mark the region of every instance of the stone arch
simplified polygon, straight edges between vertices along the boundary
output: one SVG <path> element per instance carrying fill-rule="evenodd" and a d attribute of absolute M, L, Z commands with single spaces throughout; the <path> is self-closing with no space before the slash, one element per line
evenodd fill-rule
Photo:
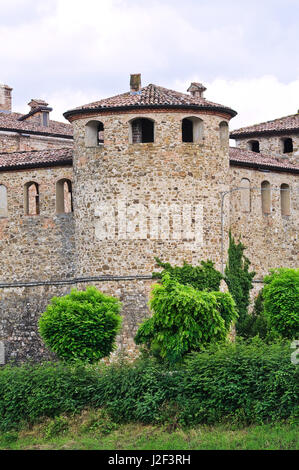
<path fill-rule="evenodd" d="M 101 145 L 104 144 L 104 126 L 102 122 L 97 120 L 91 120 L 86 124 L 85 129 L 85 143 L 86 147 L 96 147 Z"/>
<path fill-rule="evenodd" d="M 261 184 L 261 191 L 262 209 L 262 213 L 266 215 L 271 213 L 271 186 L 269 182 L 267 181 L 263 181 Z"/>
<path fill-rule="evenodd" d="M 227 122 L 226 121 L 222 121 L 219 125 L 219 130 L 220 144 L 221 146 L 226 145 L 228 145 L 229 141 L 229 127 Z"/>
<path fill-rule="evenodd" d="M 135 117 L 129 121 L 129 140 L 131 144 L 140 143 L 153 143 L 155 139 L 155 122 L 153 119 L 141 117 Z"/>
<path fill-rule="evenodd" d="M 251 199 L 250 184 L 250 180 L 244 177 L 241 181 L 240 197 L 241 203 L 241 211 L 244 212 L 250 212 L 251 208 Z"/>
<path fill-rule="evenodd" d="M 5 185 L 1 184 L 0 185 L 0 218 L 3 217 L 7 217 L 8 213 L 7 196 L 7 189 Z"/>
<path fill-rule="evenodd" d="M 73 212 L 73 207 L 72 188 L 72 184 L 71 180 L 67 179 L 64 178 L 57 181 L 56 186 L 56 211 L 58 214 L 67 213 Z"/>
<path fill-rule="evenodd" d="M 25 215 L 39 215 L 40 211 L 39 202 L 39 185 L 35 182 L 30 182 L 26 183 L 24 187 L 24 209 Z"/>
<path fill-rule="evenodd" d="M 290 214 L 290 188 L 288 184 L 283 183 L 280 187 L 280 191 L 281 211 L 281 215 L 285 216 L 289 216 Z"/>
<path fill-rule="evenodd" d="M 182 119 L 182 142 L 198 143 L 202 141 L 203 140 L 204 132 L 204 123 L 202 119 L 198 117 L 193 116 L 189 116 Z"/>

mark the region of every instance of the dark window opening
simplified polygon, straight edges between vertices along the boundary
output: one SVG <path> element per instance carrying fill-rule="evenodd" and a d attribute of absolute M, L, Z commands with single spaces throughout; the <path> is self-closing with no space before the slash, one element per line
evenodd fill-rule
<path fill-rule="evenodd" d="M 132 143 L 150 143 L 154 142 L 154 122 L 148 119 L 142 118 L 133 121 L 131 127 L 132 125 Z"/>
<path fill-rule="evenodd" d="M 292 153 L 293 151 L 293 142 L 291 138 L 287 138 L 283 140 L 283 153 Z"/>
<path fill-rule="evenodd" d="M 250 143 L 250 147 L 251 151 L 258 153 L 260 153 L 260 146 L 259 141 L 251 141 Z"/>
<path fill-rule="evenodd" d="M 97 144 L 103 144 L 104 142 L 104 127 L 102 122 L 100 122 L 98 123 L 97 134 Z"/>
<path fill-rule="evenodd" d="M 182 141 L 185 142 L 192 142 L 194 141 L 193 136 L 193 122 L 189 119 L 186 118 L 182 120 Z"/>

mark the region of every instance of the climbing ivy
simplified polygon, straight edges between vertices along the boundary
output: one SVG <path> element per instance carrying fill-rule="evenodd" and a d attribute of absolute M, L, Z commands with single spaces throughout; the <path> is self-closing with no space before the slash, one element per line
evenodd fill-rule
<path fill-rule="evenodd" d="M 244 254 L 246 248 L 240 241 L 236 243 L 230 231 L 229 233 L 229 240 L 228 259 L 225 270 L 225 280 L 228 286 L 228 288 L 236 304 L 239 317 L 236 327 L 237 333 L 241 332 L 243 323 L 247 317 L 249 302 L 250 304 L 250 291 L 253 287 L 252 281 L 256 273 L 254 272 L 249 272 L 250 264 L 251 264 L 249 260 Z"/>

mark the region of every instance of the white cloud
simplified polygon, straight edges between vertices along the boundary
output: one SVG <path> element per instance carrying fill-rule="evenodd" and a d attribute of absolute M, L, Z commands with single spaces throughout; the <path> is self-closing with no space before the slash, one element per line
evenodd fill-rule
<path fill-rule="evenodd" d="M 276 77 L 269 75 L 250 79 L 230 80 L 216 79 L 204 85 L 208 88 L 204 95 L 208 100 L 228 106 L 239 112 L 237 116 L 231 120 L 230 129 L 234 129 L 245 126 L 278 118 L 284 116 L 297 113 L 299 106 L 299 79 L 288 83 L 282 83 Z M 191 76 L 189 80 L 182 82 L 178 81 L 173 84 L 177 89 L 183 92 L 187 89 L 191 81 L 199 81 L 200 77 L 195 76 Z"/>

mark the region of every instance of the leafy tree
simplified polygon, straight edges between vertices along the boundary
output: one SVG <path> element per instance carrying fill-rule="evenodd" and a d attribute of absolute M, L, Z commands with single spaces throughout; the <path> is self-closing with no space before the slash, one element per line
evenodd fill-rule
<path fill-rule="evenodd" d="M 168 273 L 172 279 L 176 279 L 180 283 L 184 285 L 189 285 L 199 290 L 218 291 L 222 277 L 221 273 L 214 268 L 214 263 L 209 260 L 207 262 L 201 261 L 201 266 L 193 266 L 185 262 L 182 267 L 178 266 L 172 266 L 168 263 L 163 263 L 157 256 L 155 259 L 159 267 L 163 268 L 163 272 L 153 272 L 153 278 L 161 279 L 165 273 Z"/>
<path fill-rule="evenodd" d="M 115 348 L 115 342 L 116 336 L 120 329 L 121 323 L 121 315 L 120 317 L 121 304 L 117 299 L 105 295 L 99 291 L 94 287 L 89 287 L 84 291 L 79 291 L 73 288 L 70 294 L 63 297 L 53 297 L 45 312 L 41 316 L 39 322 L 39 331 L 46 345 L 60 358 L 66 361 L 79 360 L 87 361 L 91 363 L 109 355 Z"/>
<path fill-rule="evenodd" d="M 238 321 L 236 325 L 236 329 L 238 333 L 242 330 L 242 324 L 246 318 L 250 301 L 250 291 L 253 287 L 252 280 L 255 276 L 255 272 L 249 272 L 250 262 L 248 258 L 244 255 L 244 251 L 246 248 L 240 241 L 236 243 L 230 231 L 229 237 L 228 261 L 225 270 L 225 280 L 228 286 L 229 291 L 235 301 L 239 315 Z"/>
<path fill-rule="evenodd" d="M 263 289 L 261 289 L 255 300 L 254 307 L 252 313 L 250 314 L 247 313 L 242 323 L 239 324 L 238 331 L 239 335 L 246 339 L 252 338 L 258 336 L 264 340 L 269 340 L 273 339 L 269 327 L 267 319 L 264 312 L 263 297 Z"/>
<path fill-rule="evenodd" d="M 154 286 L 150 301 L 150 306 L 154 313 L 152 317 L 148 319 L 139 327 L 135 339 L 136 344 L 142 344 L 146 345 L 151 354 L 171 364 L 181 362 L 189 352 L 202 350 L 208 343 L 222 341 L 226 339 L 231 322 L 235 320 L 237 316 L 233 299 L 229 293 L 200 291 L 189 285 L 183 285 L 171 277 L 169 273 L 163 273 L 162 283 Z"/>
<path fill-rule="evenodd" d="M 270 275 L 269 275 L 264 278 L 265 285 L 263 290 L 265 314 L 269 322 L 270 327 L 282 337 L 290 339 L 297 338 L 299 334 L 299 269 L 279 268 L 281 269 L 272 270 Z"/>

